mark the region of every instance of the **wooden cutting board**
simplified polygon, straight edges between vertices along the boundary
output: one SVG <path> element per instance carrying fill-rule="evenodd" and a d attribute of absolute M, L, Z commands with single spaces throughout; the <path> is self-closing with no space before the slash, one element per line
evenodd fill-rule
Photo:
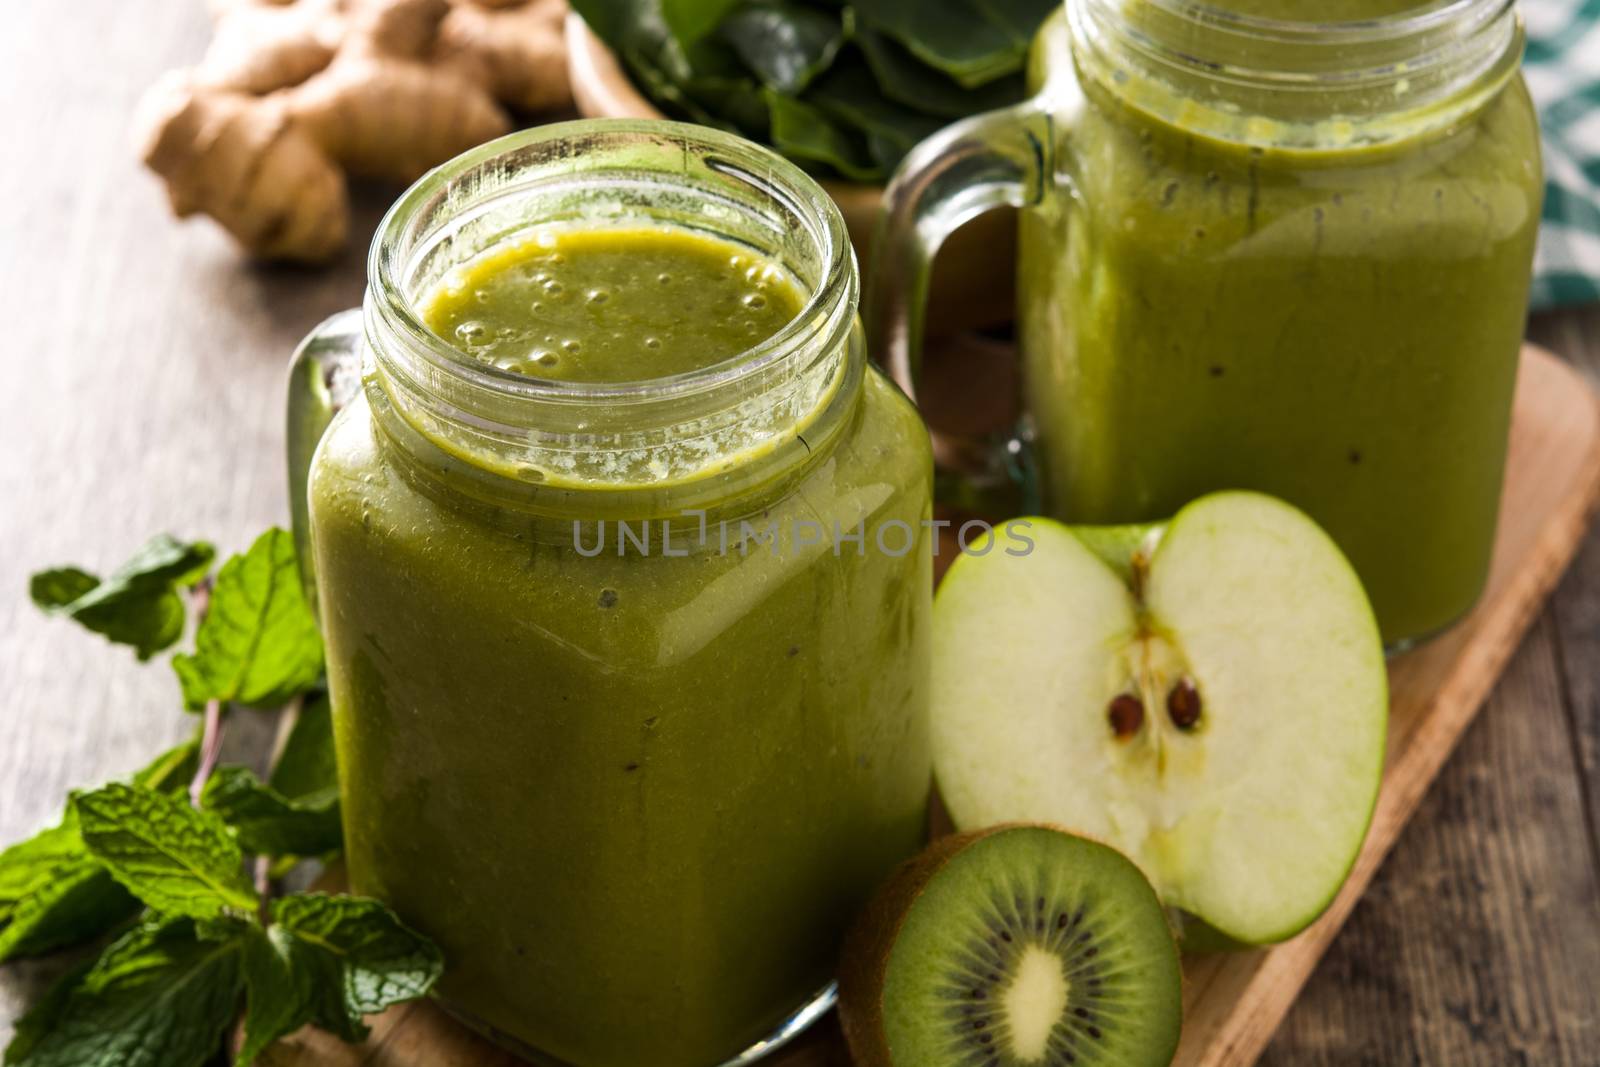
<path fill-rule="evenodd" d="M 1600 407 L 1584 379 L 1560 361 L 1531 345 L 1523 351 L 1497 546 L 1488 590 L 1473 614 L 1446 634 L 1390 663 L 1391 707 L 1388 759 L 1382 789 L 1365 847 L 1344 889 L 1320 920 L 1293 940 L 1268 950 L 1185 958 L 1185 1025 L 1177 1063 L 1181 1067 L 1246 1067 L 1257 1059 L 1488 693 L 1580 542 L 1600 490 Z M 521 1062 L 463 1029 L 430 1002 L 399 1007 L 373 1020 L 373 1036 L 361 1046 L 349 1046 L 309 1028 L 279 1043 L 262 1061 L 272 1067 L 510 1067 Z M 766 1062 L 782 1067 L 848 1067 L 849 1059 L 831 1016 L 795 1043 Z"/>

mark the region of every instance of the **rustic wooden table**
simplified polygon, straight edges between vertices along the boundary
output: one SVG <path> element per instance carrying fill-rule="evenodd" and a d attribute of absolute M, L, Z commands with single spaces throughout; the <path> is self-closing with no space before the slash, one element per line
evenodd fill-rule
<path fill-rule="evenodd" d="M 286 355 L 310 325 L 361 298 L 364 244 L 387 197 L 378 193 L 360 200 L 351 249 L 329 271 L 313 272 L 247 266 L 209 223 L 173 224 L 156 183 L 139 170 L 127 139 L 136 95 L 164 69 L 198 57 L 208 33 L 200 0 L 12 0 L 0 47 L 0 96 L 6 111 L 0 158 L 0 342 L 0 837 L 6 843 L 56 818 L 66 789 L 126 772 L 186 731 L 171 674 L 35 612 L 24 593 L 29 572 L 61 561 L 108 568 L 153 531 L 212 538 L 230 551 L 285 514 L 280 400 Z M 1573 568 L 1262 1061 L 1265 1065 L 1600 1065 L 1600 832 L 1600 532 L 1592 532 Z M 1600 381 L 1600 307 L 1536 316 L 1531 335 Z M 46 961 L 0 967 L 0 1036 L 60 963 Z"/>

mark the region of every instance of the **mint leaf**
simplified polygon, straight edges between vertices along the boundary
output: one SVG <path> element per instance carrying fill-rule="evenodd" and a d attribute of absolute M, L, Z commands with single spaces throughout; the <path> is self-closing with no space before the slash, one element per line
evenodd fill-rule
<path fill-rule="evenodd" d="M 76 567 L 64 567 L 38 572 L 30 578 L 30 597 L 39 608 L 48 611 L 59 611 L 102 584 L 99 578 Z"/>
<path fill-rule="evenodd" d="M 243 937 L 215 943 L 198 939 L 191 921 L 178 919 L 140 925 L 107 948 L 89 968 L 70 975 L 18 1024 L 16 1036 L 5 1052 L 6 1067 L 200 1067 L 216 1052 L 234 1015 L 243 982 Z"/>
<path fill-rule="evenodd" d="M 117 643 L 133 646 L 139 659 L 145 660 L 174 643 L 182 633 L 187 612 L 178 590 L 202 579 L 209 568 L 215 553 L 211 545 L 204 542 L 185 543 L 163 534 L 151 539 L 104 581 L 77 567 L 64 567 L 40 572 L 30 579 L 30 596 L 41 609 L 66 616 Z"/>
<path fill-rule="evenodd" d="M 269 776 L 268 785 L 293 800 L 314 803 L 338 797 L 339 783 L 332 725 L 330 700 L 325 692 L 309 696 L 294 713 L 294 720 Z"/>
<path fill-rule="evenodd" d="M 350 1042 L 363 1039 L 368 1031 L 362 1017 L 427 994 L 443 970 L 442 956 L 435 944 L 406 926 L 379 901 L 359 897 L 304 894 L 278 899 L 272 906 L 273 921 L 293 941 L 288 951 L 292 966 L 308 970 L 313 995 L 308 1017 L 316 1024 Z"/>
<path fill-rule="evenodd" d="M 404 925 L 381 904 L 370 899 L 312 894 L 283 898 L 273 905 L 274 924 L 264 931 L 254 928 L 245 935 L 244 968 L 248 1007 L 244 1039 L 237 1062 L 248 1065 L 268 1044 L 308 1023 L 314 1023 L 348 1041 L 359 1041 L 368 1033 L 363 1016 L 427 994 L 443 968 L 437 948 Z"/>
<path fill-rule="evenodd" d="M 141 906 L 89 852 L 80 834 L 77 813 L 69 807 L 61 823 L 9 848 L 0 854 L 0 961 L 38 954 L 96 937 L 132 917 Z M 135 776 L 135 781 L 153 789 L 164 790 L 183 786 L 194 772 L 197 745 L 190 741 L 169 750 Z"/>
<path fill-rule="evenodd" d="M 245 554 L 232 556 L 219 571 L 211 595 L 208 611 L 197 632 L 195 654 L 173 657 L 187 706 L 195 710 L 213 699 L 261 707 L 276 706 L 314 685 L 322 672 L 323 649 L 314 618 L 306 604 L 291 534 L 275 527 L 262 534 Z"/>
<path fill-rule="evenodd" d="M 315 981 L 318 971 L 305 957 L 309 951 L 282 927 L 276 925 L 264 930 L 253 926 L 246 936 L 244 962 L 247 1008 L 243 1040 L 237 1056 L 238 1065 L 249 1065 L 271 1043 L 312 1021 L 316 996 Z"/>
<path fill-rule="evenodd" d="M 206 785 L 202 798 L 202 806 L 218 815 L 236 834 L 245 851 L 266 856 L 315 856 L 339 849 L 342 839 L 337 793 L 306 801 L 295 801 L 260 781 L 247 767 L 224 766 L 218 768 Z"/>
<path fill-rule="evenodd" d="M 71 995 L 94 965 L 95 960 L 91 957 L 70 968 L 41 997 L 34 1001 L 27 1013 L 15 1022 L 12 1039 L 4 1052 L 3 1062 L 7 1065 L 24 1061 L 26 1057 L 39 1042 L 50 1033 L 64 1012 Z"/>
<path fill-rule="evenodd" d="M 198 768 L 199 743 L 197 739 L 184 742 L 164 752 L 144 768 L 132 776 L 131 782 L 136 786 L 161 792 L 186 791 Z"/>
<path fill-rule="evenodd" d="M 86 850 L 73 814 L 69 811 L 61 824 L 0 852 L 0 961 L 42 953 L 95 937 L 138 911 L 138 902 L 114 880 Z"/>
<path fill-rule="evenodd" d="M 223 918 L 231 912 L 250 912 L 257 906 L 256 894 L 243 873 L 241 852 L 219 817 L 195 810 L 178 797 L 141 787 L 112 784 L 91 792 L 74 793 L 72 802 L 86 847 L 126 888 L 158 913 L 204 919 Z"/>

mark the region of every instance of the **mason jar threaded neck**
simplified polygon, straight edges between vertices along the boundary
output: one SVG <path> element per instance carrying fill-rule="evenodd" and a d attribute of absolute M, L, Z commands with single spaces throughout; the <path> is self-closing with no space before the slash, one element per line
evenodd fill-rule
<path fill-rule="evenodd" d="M 719 131 L 687 124 L 630 120 L 587 120 L 544 126 L 490 142 L 430 172 L 401 197 L 382 220 L 372 246 L 364 311 L 370 387 L 382 390 L 382 402 L 373 406 L 398 440 L 446 454 L 480 475 L 538 487 L 649 493 L 714 477 L 771 477 L 812 450 L 819 432 L 800 450 L 788 446 L 857 391 L 865 359 L 852 341 L 859 291 L 857 265 L 838 209 L 815 182 L 777 154 Z M 428 328 L 417 305 L 448 273 L 498 245 L 545 226 L 598 227 L 642 224 L 695 230 L 749 248 L 791 274 L 807 296 L 802 310 L 771 337 L 720 362 L 677 375 L 616 383 L 541 379 L 491 365 L 453 347 Z"/>
<path fill-rule="evenodd" d="M 1376 18 L 1345 21 L 1300 21 L 1243 14 L 1192 0 L 1066 0 L 1073 53 L 1081 72 L 1132 105 L 1180 127 L 1223 140 L 1260 146 L 1311 150 L 1383 143 L 1446 127 L 1479 108 L 1514 75 L 1521 57 L 1524 34 L 1512 0 L 1447 0 Z"/>

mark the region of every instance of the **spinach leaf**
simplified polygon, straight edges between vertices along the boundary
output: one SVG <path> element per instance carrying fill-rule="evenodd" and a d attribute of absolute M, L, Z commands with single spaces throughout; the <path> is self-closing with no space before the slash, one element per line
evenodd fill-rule
<path fill-rule="evenodd" d="M 882 177 L 882 170 L 862 137 L 833 121 L 817 107 L 768 89 L 762 92 L 771 115 L 771 136 L 774 146 L 789 158 L 803 163 L 820 164 L 852 180 L 871 181 Z"/>
<path fill-rule="evenodd" d="M 871 70 L 883 96 L 888 100 L 947 119 L 956 119 L 1007 106 L 1022 99 L 1025 94 L 1024 76 L 1020 72 L 995 80 L 977 88 L 965 88 L 937 70 L 924 65 L 896 42 L 882 34 L 868 30 L 859 30 L 854 38 Z"/>
<path fill-rule="evenodd" d="M 920 141 L 942 127 L 941 120 L 892 102 L 875 91 L 876 84 L 869 69 L 859 57 L 853 55 L 837 62 L 804 96 L 835 121 L 852 126 L 861 132 L 879 169 L 886 173 L 891 172 L 905 154 Z"/>
<path fill-rule="evenodd" d="M 737 7 L 720 26 L 719 35 L 765 86 L 782 93 L 796 95 L 832 63 L 848 36 L 854 15 L 847 9 L 844 18 L 816 8 L 787 0 L 762 0 Z"/>
<path fill-rule="evenodd" d="M 858 181 L 882 181 L 911 146 L 944 121 L 1006 106 L 1025 96 L 1023 68 L 1031 37 L 1058 0 L 952 0 L 934 5 L 911 0 L 754 0 L 571 0 L 573 8 L 617 55 L 640 89 L 670 115 L 763 140 L 810 170 Z"/>
<path fill-rule="evenodd" d="M 863 23 L 895 38 L 922 62 L 947 74 L 965 88 L 975 88 L 1022 69 L 1033 31 L 1020 31 L 1029 6 L 1037 10 L 1034 28 L 1053 8 L 1056 0 L 945 0 L 935 5 L 914 0 L 854 0 Z"/>
<path fill-rule="evenodd" d="M 661 12 L 666 25 L 677 39 L 685 44 L 691 44 L 709 35 L 735 9 L 740 5 L 741 0 L 661 0 Z"/>
<path fill-rule="evenodd" d="M 1060 6 L 1061 0 L 974 0 L 974 6 L 979 10 L 993 23 L 1001 27 L 1020 47 L 1025 55 L 1039 26 L 1055 10 Z"/>

